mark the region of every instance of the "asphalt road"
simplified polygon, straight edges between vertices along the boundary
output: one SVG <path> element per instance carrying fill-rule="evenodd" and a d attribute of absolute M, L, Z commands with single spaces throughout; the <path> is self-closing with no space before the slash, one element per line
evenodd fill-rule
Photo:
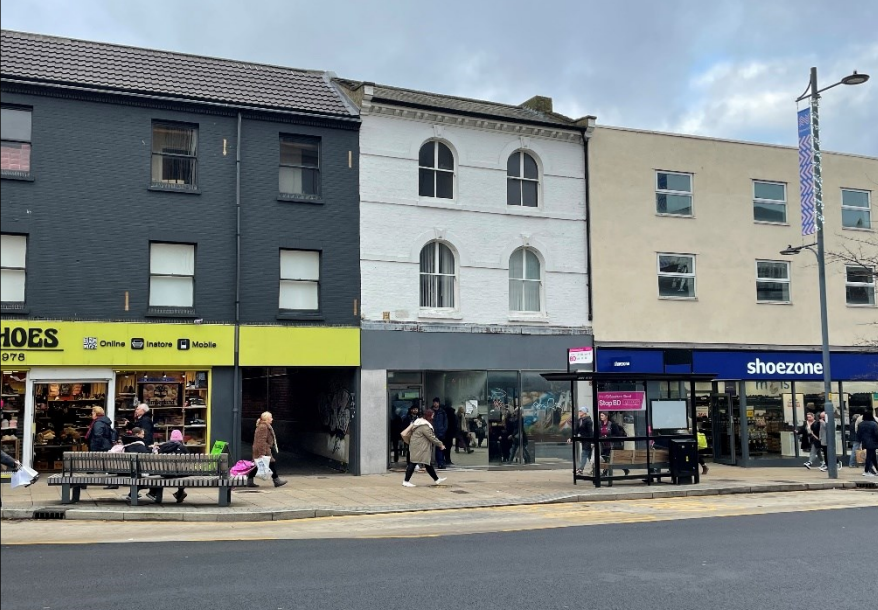
<path fill-rule="evenodd" d="M 424 538 L 265 540 L 69 545 L 2 546 L 2 610 L 119 610 L 206 608 L 211 610 L 368 609 L 504 609 L 595 608 L 606 610 L 637 608 L 687 610 L 747 608 L 861 610 L 874 607 L 878 566 L 875 562 L 875 529 L 878 507 L 827 511 L 618 524 L 456 536 L 424 527 Z M 162 528 L 161 523 L 142 523 L 143 529 Z"/>

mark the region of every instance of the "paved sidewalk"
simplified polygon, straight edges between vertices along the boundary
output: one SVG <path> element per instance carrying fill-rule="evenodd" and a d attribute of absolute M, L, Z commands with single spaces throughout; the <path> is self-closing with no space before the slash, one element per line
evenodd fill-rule
<path fill-rule="evenodd" d="M 436 487 L 425 473 L 414 475 L 415 488 L 402 487 L 403 474 L 396 472 L 358 477 L 340 474 L 286 477 L 289 484 L 275 489 L 270 482 L 259 482 L 260 488 L 233 491 L 231 507 L 218 507 L 216 490 L 189 489 L 184 504 L 169 503 L 154 505 L 145 500 L 142 506 L 130 507 L 123 500 L 125 490 L 106 490 L 96 486 L 83 490 L 80 503 L 69 505 L 60 504 L 60 487 L 49 487 L 43 480 L 28 488 L 11 490 L 4 483 L 2 519 L 31 519 L 36 511 L 65 511 L 65 519 L 120 520 L 240 521 L 284 520 L 328 516 L 535 504 L 657 498 L 841 488 L 855 488 L 857 483 L 876 483 L 876 479 L 863 477 L 861 468 L 841 470 L 838 480 L 829 480 L 825 473 L 801 468 L 743 468 L 710 464 L 710 473 L 697 485 L 647 484 L 637 481 L 618 482 L 612 487 L 594 488 L 591 483 L 581 481 L 574 486 L 568 470 L 495 471 L 451 469 L 442 472 L 448 481 Z"/>

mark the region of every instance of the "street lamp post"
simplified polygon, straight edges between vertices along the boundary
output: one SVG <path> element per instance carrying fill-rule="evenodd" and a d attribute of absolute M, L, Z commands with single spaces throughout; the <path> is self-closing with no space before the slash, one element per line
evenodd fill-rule
<path fill-rule="evenodd" d="M 822 196 L 822 175 L 821 152 L 819 146 L 819 126 L 818 109 L 820 93 L 841 84 L 850 85 L 859 85 L 869 80 L 869 75 L 855 72 L 840 81 L 822 89 L 818 89 L 817 68 L 811 67 L 809 88 L 795 102 L 801 101 L 809 96 L 811 111 L 815 206 L 816 210 L 816 243 L 797 247 L 790 246 L 780 253 L 786 255 L 797 254 L 803 249 L 812 249 L 815 245 L 818 268 L 822 345 L 822 358 L 824 389 L 824 408 L 827 432 L 826 439 L 826 459 L 829 479 L 838 479 L 838 465 L 836 447 L 836 429 L 834 408 L 831 399 L 831 378 L 826 286 L 824 232 L 824 208 Z"/>

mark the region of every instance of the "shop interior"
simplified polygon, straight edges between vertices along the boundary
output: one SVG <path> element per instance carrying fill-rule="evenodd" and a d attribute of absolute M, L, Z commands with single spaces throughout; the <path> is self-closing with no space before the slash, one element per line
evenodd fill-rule
<path fill-rule="evenodd" d="M 85 438 L 92 420 L 92 408 L 98 406 L 107 409 L 107 397 L 108 383 L 95 381 L 34 382 L 33 449 L 32 463 L 34 469 L 41 472 L 61 471 L 63 451 L 87 451 L 88 447 Z"/>
<path fill-rule="evenodd" d="M 569 383 L 546 381 L 538 371 L 392 371 L 388 372 L 388 436 L 389 440 L 388 461 L 390 468 L 405 469 L 407 447 L 400 437 L 400 433 L 408 424 L 406 418 L 412 405 L 417 405 L 420 412 L 431 407 L 433 398 L 438 397 L 450 425 L 444 440 L 451 466 L 472 467 L 555 466 L 571 464 L 572 453 L 566 441 L 570 434 L 572 418 L 572 403 Z"/>
<path fill-rule="evenodd" d="M 3 451 L 18 461 L 22 460 L 22 450 L 24 423 L 24 407 L 27 375 L 26 371 L 2 371 L 2 396 L 0 396 L 0 411 L 2 411 L 2 422 L 0 422 L 0 445 Z"/>

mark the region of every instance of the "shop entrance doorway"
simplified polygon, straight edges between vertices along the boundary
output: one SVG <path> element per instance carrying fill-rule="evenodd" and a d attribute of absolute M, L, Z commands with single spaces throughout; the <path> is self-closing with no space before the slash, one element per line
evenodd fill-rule
<path fill-rule="evenodd" d="M 407 446 L 402 440 L 400 434 L 408 424 L 407 418 L 411 407 L 416 405 L 419 409 L 419 414 L 423 414 L 424 406 L 422 385 L 390 385 L 388 391 L 389 419 L 389 437 L 389 450 L 388 463 L 389 467 L 406 463 Z"/>
<path fill-rule="evenodd" d="M 723 464 L 736 465 L 738 451 L 736 439 L 737 419 L 734 402 L 730 394 L 711 394 L 710 403 L 711 420 L 713 424 L 713 441 L 714 461 Z"/>

